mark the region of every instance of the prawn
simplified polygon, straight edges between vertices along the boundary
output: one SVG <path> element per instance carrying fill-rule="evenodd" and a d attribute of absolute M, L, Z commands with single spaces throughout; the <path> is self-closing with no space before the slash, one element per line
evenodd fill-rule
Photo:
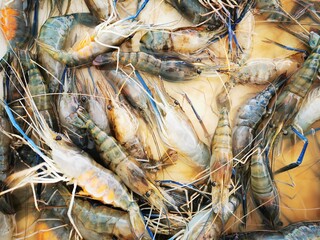
<path fill-rule="evenodd" d="M 108 112 L 108 116 L 116 139 L 128 152 L 132 157 L 139 159 L 145 159 L 146 157 L 142 142 L 140 140 L 137 134 L 138 134 L 139 122 L 137 118 L 130 110 L 129 106 L 123 102 L 113 93 L 111 91 L 108 86 L 105 85 L 103 92 L 103 95 L 107 98 L 109 98 L 109 101 L 107 105 Z"/>
<path fill-rule="evenodd" d="M 246 84 L 266 84 L 272 82 L 279 76 L 284 73 L 287 73 L 287 75 L 290 75 L 297 70 L 298 70 L 301 64 L 301 60 L 297 55 L 293 55 L 287 58 L 273 58 L 275 59 L 263 58 L 253 59 L 246 62 L 242 65 L 232 70 L 231 75 L 231 82 L 235 83 Z"/>
<path fill-rule="evenodd" d="M 167 213 L 165 202 L 172 204 L 174 207 L 174 200 L 169 197 L 166 193 L 155 185 L 152 181 L 148 179 L 143 170 L 139 167 L 137 162 L 135 158 L 128 156 L 127 152 L 122 148 L 114 138 L 108 135 L 96 126 L 92 121 L 88 115 L 82 107 L 77 110 L 78 117 L 84 122 L 78 125 L 88 130 L 94 139 L 97 145 L 100 152 L 100 155 L 106 165 L 115 172 L 128 187 L 134 192 L 143 197 L 159 210 L 163 210 Z"/>
<path fill-rule="evenodd" d="M 74 13 L 76 14 L 65 15 L 48 18 L 45 22 L 41 27 L 39 34 L 38 41 L 45 44 L 47 46 L 49 46 L 58 51 L 63 49 L 65 47 L 67 38 L 69 34 L 74 27 L 79 24 L 90 27 L 93 27 L 97 25 L 97 19 L 88 13 Z M 43 67 L 47 71 L 44 71 L 44 77 L 48 85 L 49 93 L 58 92 L 59 84 L 60 84 L 59 80 L 62 78 L 63 70 L 65 66 L 61 63 L 53 59 L 47 52 L 43 50 L 40 43 L 38 53 L 38 57 L 39 61 Z"/>
<path fill-rule="evenodd" d="M 143 52 L 120 52 L 119 56 L 120 56 L 119 60 L 121 64 L 125 65 L 129 64 L 133 65 L 135 69 L 143 71 L 152 74 L 156 76 L 160 76 L 169 81 L 175 82 L 187 80 L 191 80 L 197 77 L 201 74 L 202 70 L 195 64 L 193 64 L 187 61 L 179 60 L 161 60 L 153 56 Z M 114 63 L 117 61 L 118 53 L 116 52 L 99 55 L 93 62 L 93 65 L 98 66 L 102 66 L 110 67 L 110 63 Z"/>
<path fill-rule="evenodd" d="M 233 159 L 232 152 L 232 132 L 230 124 L 229 114 L 230 108 L 230 104 L 225 93 L 219 94 L 217 99 L 219 110 L 219 117 L 216 129 L 212 139 L 211 149 L 210 170 L 210 178 L 212 185 L 212 203 L 215 208 L 220 209 L 228 202 L 229 196 L 229 189 L 231 180 L 232 164 Z"/>
<path fill-rule="evenodd" d="M 277 188 L 272 178 L 272 174 L 268 165 L 265 152 L 262 143 L 265 129 L 261 131 L 258 131 L 258 136 L 255 142 L 256 147 L 253 153 L 251 158 L 250 169 L 251 173 L 250 175 L 251 191 L 252 197 L 256 205 L 261 213 L 266 220 L 268 224 L 274 228 L 282 224 L 279 219 L 280 212 L 279 203 L 279 196 Z M 260 126 L 263 127 L 263 125 Z"/>
<path fill-rule="evenodd" d="M 96 26 L 95 31 L 92 36 L 79 42 L 78 46 L 72 49 L 66 51 L 66 50 L 57 49 L 53 47 L 48 44 L 38 41 L 38 44 L 52 57 L 58 61 L 70 67 L 88 64 L 96 57 L 101 54 L 118 48 L 117 46 L 123 42 L 131 35 L 142 28 L 142 26 L 140 26 L 135 22 L 131 22 L 127 23 L 119 21 L 108 26 L 104 23 L 99 24 L 101 25 Z"/>

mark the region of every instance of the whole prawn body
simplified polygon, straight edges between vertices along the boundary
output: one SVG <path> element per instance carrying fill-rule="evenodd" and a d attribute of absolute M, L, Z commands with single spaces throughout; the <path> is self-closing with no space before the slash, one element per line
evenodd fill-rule
<path fill-rule="evenodd" d="M 229 198 L 229 189 L 231 181 L 232 166 L 233 161 L 232 148 L 232 132 L 230 124 L 229 115 L 229 111 L 228 107 L 224 106 L 220 108 L 220 115 L 217 127 L 215 131 L 214 136 L 212 140 L 211 150 L 210 169 L 210 179 L 213 185 L 212 190 L 212 200 L 213 206 L 219 209 L 227 203 Z"/>
<path fill-rule="evenodd" d="M 176 82 L 178 81 L 191 80 L 199 76 L 201 72 L 199 68 L 195 65 L 189 62 L 180 60 L 162 60 L 155 57 L 149 54 L 142 52 L 119 52 L 119 62 L 124 65 L 131 64 L 138 70 L 144 71 L 154 75 L 163 77 L 166 80 Z M 116 63 L 118 54 L 115 52 L 100 55 L 94 60 L 93 64 L 97 66 L 105 66 L 111 63 Z"/>
<path fill-rule="evenodd" d="M 25 12 L 25 8 L 26 4 L 23 0 L 16 0 L 14 1 L 10 0 L 6 0 L 2 2 L 4 6 L 0 11 L 0 27 L 6 38 L 10 44 L 10 48 L 21 47 L 25 45 L 29 39 L 30 35 L 30 26 L 28 18 Z"/>
<path fill-rule="evenodd" d="M 84 126 L 91 134 L 95 140 L 95 141 L 100 152 L 100 156 L 108 167 L 117 174 L 124 183 L 134 192 L 143 197 L 158 209 L 161 211 L 167 211 L 166 209 L 165 201 L 170 204 L 174 204 L 174 201 L 168 196 L 150 180 L 148 178 L 142 169 L 138 165 L 137 161 L 132 157 L 128 156 L 127 152 L 123 149 L 115 139 L 99 129 L 90 119 L 88 115 L 84 109 L 80 109 L 77 111 L 80 119 L 83 120 Z"/>

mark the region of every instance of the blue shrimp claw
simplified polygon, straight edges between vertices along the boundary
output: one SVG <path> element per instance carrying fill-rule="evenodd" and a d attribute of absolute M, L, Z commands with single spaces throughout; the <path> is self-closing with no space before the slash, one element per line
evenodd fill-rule
<path fill-rule="evenodd" d="M 304 156 L 308 145 L 308 139 L 295 128 L 296 127 L 291 126 L 291 128 L 296 135 L 304 142 L 304 145 L 300 154 L 296 162 L 292 163 L 277 170 L 274 174 L 278 174 L 292 169 L 298 167 L 303 161 Z"/>

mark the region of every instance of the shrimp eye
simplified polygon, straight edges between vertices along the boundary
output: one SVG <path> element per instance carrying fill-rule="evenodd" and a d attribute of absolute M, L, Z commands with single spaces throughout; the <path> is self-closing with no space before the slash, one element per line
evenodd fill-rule
<path fill-rule="evenodd" d="M 276 125 L 272 123 L 270 124 L 269 125 L 270 128 L 274 128 L 275 126 Z"/>
<path fill-rule="evenodd" d="M 81 98 L 81 102 L 85 103 L 87 101 L 87 97 L 83 96 Z"/>
<path fill-rule="evenodd" d="M 176 100 L 174 100 L 174 104 L 176 105 L 180 105 L 178 101 Z"/>
<path fill-rule="evenodd" d="M 150 190 L 146 192 L 145 195 L 146 197 L 150 197 L 153 191 L 151 190 Z"/>
<path fill-rule="evenodd" d="M 108 105 L 107 108 L 109 110 L 113 109 L 112 108 L 112 105 Z"/>
<path fill-rule="evenodd" d="M 283 130 L 283 134 L 286 135 L 288 135 L 288 131 L 287 130 Z"/>
<path fill-rule="evenodd" d="M 196 72 L 196 73 L 200 75 L 202 73 L 201 69 L 197 69 Z"/>
<path fill-rule="evenodd" d="M 55 138 L 56 141 L 58 141 L 62 140 L 62 137 L 59 135 L 58 134 Z"/>

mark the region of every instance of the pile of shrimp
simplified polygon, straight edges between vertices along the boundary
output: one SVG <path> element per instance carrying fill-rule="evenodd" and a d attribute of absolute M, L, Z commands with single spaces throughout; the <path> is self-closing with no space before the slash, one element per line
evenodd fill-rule
<path fill-rule="evenodd" d="M 0 239 L 253 239 L 276 239 L 320 238 L 319 173 L 320 146 L 318 140 L 320 89 L 320 4 L 316 1 L 240 0 L 141 0 L 136 1 L 90 0 L 78 1 L 44 0 L 40 1 L 4 0 L 0 3 L 0 203 Z"/>

